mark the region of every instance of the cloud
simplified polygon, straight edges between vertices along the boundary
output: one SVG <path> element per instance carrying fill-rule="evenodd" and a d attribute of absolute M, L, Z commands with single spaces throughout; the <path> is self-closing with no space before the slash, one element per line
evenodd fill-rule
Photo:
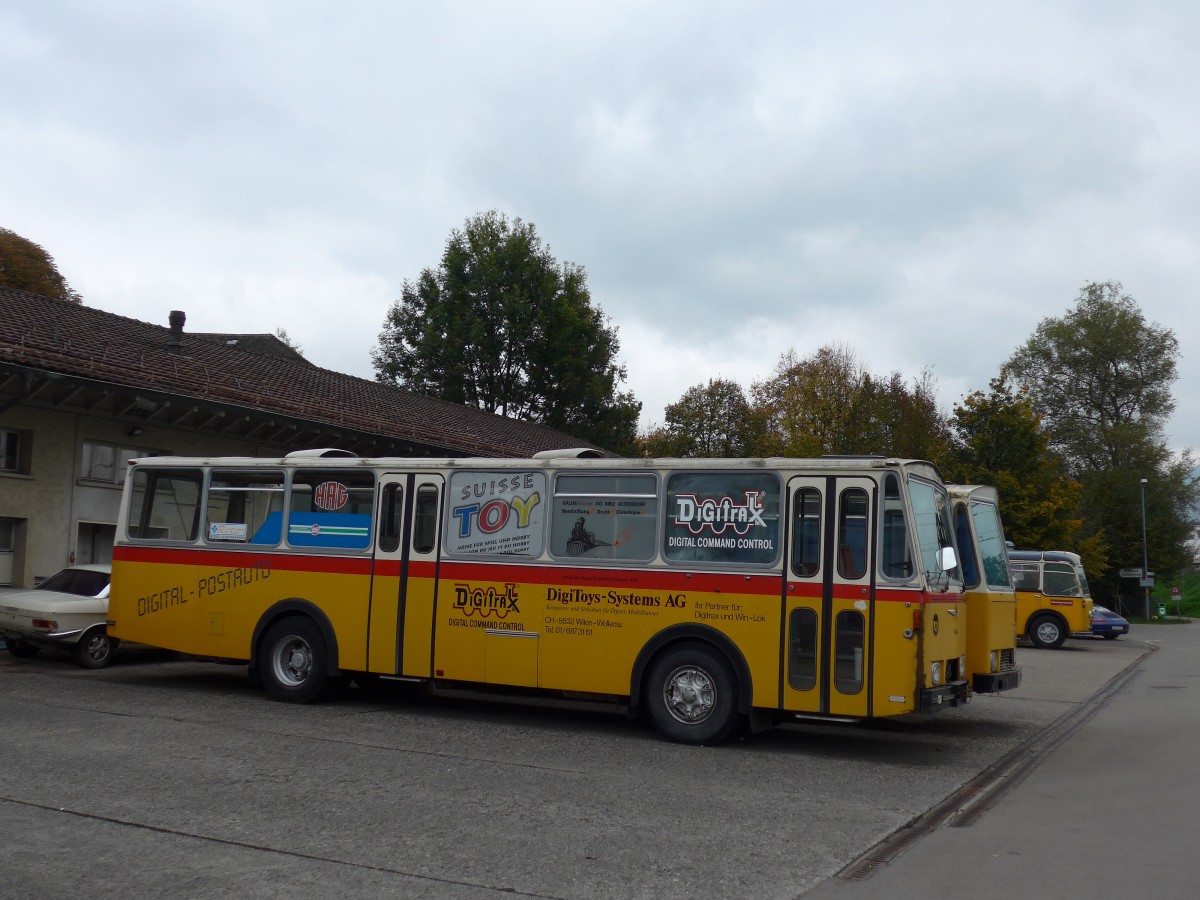
<path fill-rule="evenodd" d="M 1199 75 L 1191 46 L 1200 8 L 1184 2 L 1016 4 L 994 7 L 866 3 L 851 10 L 814 5 L 683 3 L 361 3 L 337 7 L 308 2 L 83 3 L 51 0 L 0 13 L 0 76 L 23 87 L 0 100 L 0 127 L 10 136 L 0 174 L 0 223 L 44 245 L 88 304 L 155 322 L 183 307 L 197 330 L 287 330 L 317 363 L 370 378 L 369 350 L 402 283 L 437 263 L 451 228 L 492 207 L 534 223 L 556 257 L 584 265 L 593 297 L 619 329 L 631 387 L 652 422 L 689 387 L 720 376 L 748 383 L 768 376 L 780 352 L 848 343 L 875 372 L 935 373 L 946 405 L 986 382 L 1043 317 L 1065 313 L 1084 281 L 1121 280 L 1152 320 L 1174 329 L 1182 342 L 1181 385 L 1196 382 L 1196 318 L 1187 288 L 1197 282 L 1198 128 L 1192 92 Z M 1179 447 L 1200 445 L 1200 402 L 1181 389 L 1170 440 Z"/>

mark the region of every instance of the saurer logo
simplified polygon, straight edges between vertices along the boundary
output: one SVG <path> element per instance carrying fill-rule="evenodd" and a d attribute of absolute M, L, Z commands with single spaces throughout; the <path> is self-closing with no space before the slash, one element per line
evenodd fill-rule
<path fill-rule="evenodd" d="M 519 613 L 515 584 L 506 584 L 504 593 L 500 593 L 492 586 L 485 588 L 475 587 L 465 584 L 456 584 L 454 607 L 462 610 L 466 616 L 478 615 L 484 619 L 492 617 L 503 619 L 507 617 L 510 611 Z"/>

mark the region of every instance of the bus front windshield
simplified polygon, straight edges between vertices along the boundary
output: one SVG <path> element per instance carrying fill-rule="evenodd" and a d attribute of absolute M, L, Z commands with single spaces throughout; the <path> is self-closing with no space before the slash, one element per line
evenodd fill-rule
<path fill-rule="evenodd" d="M 918 545 L 923 567 L 930 582 L 943 590 L 947 589 L 950 577 L 962 581 L 957 564 L 951 570 L 943 571 L 939 565 L 938 556 L 940 549 L 954 546 L 948 495 L 932 484 L 913 478 L 908 484 Z"/>
<path fill-rule="evenodd" d="M 1079 584 L 1082 591 L 1082 596 L 1089 599 L 1091 596 L 1090 591 L 1084 569 L 1083 565 L 1078 565 L 1076 568 Z"/>
<path fill-rule="evenodd" d="M 1007 552 L 998 510 L 992 503 L 972 502 L 970 508 L 987 583 L 991 587 L 1012 588 L 1012 582 L 1009 571 Z"/>

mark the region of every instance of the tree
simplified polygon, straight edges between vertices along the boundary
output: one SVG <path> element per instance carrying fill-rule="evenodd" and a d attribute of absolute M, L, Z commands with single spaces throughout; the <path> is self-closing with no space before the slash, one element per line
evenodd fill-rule
<path fill-rule="evenodd" d="M 71 288 L 65 279 L 59 272 L 52 257 L 39 245 L 5 228 L 0 228 L 0 286 L 6 287 L 76 304 L 82 304 L 82 297 Z"/>
<path fill-rule="evenodd" d="M 993 485 L 1000 496 L 1005 535 L 1017 548 L 1071 550 L 1080 553 L 1086 570 L 1099 573 L 1108 565 L 1102 534 L 1084 535 L 1084 522 L 1080 513 L 1082 486 L 1067 475 L 1061 458 L 1049 447 L 1049 436 L 1042 430 L 1040 419 L 1025 392 L 1014 393 L 1003 376 L 993 379 L 988 393 L 974 392 L 955 407 L 951 423 L 952 442 L 945 475 L 957 483 Z"/>
<path fill-rule="evenodd" d="M 279 327 L 275 330 L 274 334 L 282 343 L 297 354 L 303 356 L 303 350 L 301 345 L 291 337 L 283 327 Z"/>
<path fill-rule="evenodd" d="M 1172 454 L 1164 439 L 1165 425 L 1175 407 L 1171 387 L 1177 377 L 1178 340 L 1170 329 L 1146 321 L 1138 306 L 1118 282 L 1086 283 L 1065 317 L 1044 319 L 1030 338 L 1004 365 L 1003 371 L 1026 390 L 1046 429 L 1051 447 L 1063 456 L 1067 470 L 1082 486 L 1081 506 L 1087 535 L 1100 536 L 1111 546 L 1109 568 L 1093 574 L 1094 592 L 1104 600 L 1116 596 L 1121 587 L 1116 568 L 1140 566 L 1143 556 L 1141 529 L 1141 480 L 1145 479 L 1147 545 L 1154 548 L 1154 568 L 1169 573 L 1190 562 L 1189 543 L 1197 530 L 1190 513 L 1200 496 L 1190 449 Z"/>
<path fill-rule="evenodd" d="M 1175 408 L 1171 387 L 1177 377 L 1178 341 L 1169 329 L 1146 322 L 1134 299 L 1124 294 L 1120 282 L 1085 283 L 1072 309 L 1062 318 L 1043 318 L 1033 335 L 1006 362 L 1001 371 L 1025 388 L 1051 436 L 1051 446 L 1062 454 L 1072 474 L 1118 467 L 1131 446 L 1156 442 L 1162 439 L 1164 425 Z"/>
<path fill-rule="evenodd" d="M 645 453 L 650 456 L 733 458 L 752 455 L 757 447 L 761 429 L 761 420 L 754 413 L 740 385 L 732 380 L 710 379 L 706 385 L 697 385 L 689 388 L 677 402 L 666 407 L 664 427 L 654 429 L 642 439 Z"/>
<path fill-rule="evenodd" d="M 763 455 L 784 455 L 798 457 L 814 457 L 826 453 L 850 453 L 854 444 L 855 426 L 852 420 L 852 407 L 866 375 L 865 368 L 847 345 L 833 347 L 821 347 L 811 356 L 801 360 L 792 348 L 780 356 L 772 378 L 753 384 L 751 390 L 755 406 L 766 422 L 766 432 L 763 439 Z"/>
<path fill-rule="evenodd" d="M 849 347 L 820 347 L 812 356 L 800 359 L 792 349 L 782 355 L 771 378 L 751 386 L 755 410 L 766 425 L 761 443 L 764 455 L 817 456 L 824 454 L 877 454 L 939 460 L 949 447 L 946 420 L 937 409 L 933 377 L 927 371 L 908 388 L 898 371 L 882 378 L 871 375 Z"/>
<path fill-rule="evenodd" d="M 556 261 L 532 225 L 493 211 L 468 219 L 461 230 L 452 231 L 437 269 L 425 268 L 414 282 L 404 281 L 401 298 L 391 306 L 372 357 L 378 380 L 499 414 L 544 424 L 619 453 L 634 452 L 640 403 L 619 388 L 627 373 L 615 360 L 619 349 L 616 328 L 610 328 L 601 309 L 592 306 L 583 267 Z"/>

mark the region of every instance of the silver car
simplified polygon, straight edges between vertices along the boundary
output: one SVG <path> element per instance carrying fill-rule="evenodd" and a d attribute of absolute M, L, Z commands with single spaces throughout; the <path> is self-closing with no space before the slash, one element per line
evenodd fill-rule
<path fill-rule="evenodd" d="M 45 648 L 69 649 L 78 664 L 87 668 L 101 668 L 109 664 L 119 644 L 118 640 L 107 635 L 105 626 L 112 568 L 107 565 L 77 565 L 62 570 L 32 590 L 0 594 L 0 634 L 9 652 L 18 657 L 33 656 Z"/>

